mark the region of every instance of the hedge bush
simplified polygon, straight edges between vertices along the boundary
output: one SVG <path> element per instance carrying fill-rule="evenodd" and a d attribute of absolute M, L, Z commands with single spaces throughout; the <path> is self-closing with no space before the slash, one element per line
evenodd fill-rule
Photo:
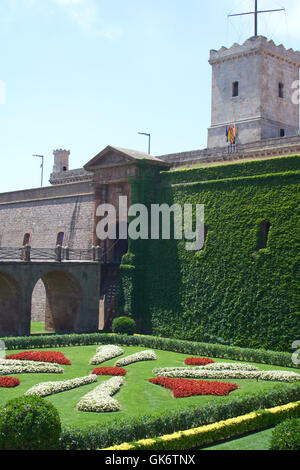
<path fill-rule="evenodd" d="M 55 450 L 59 448 L 59 440 L 61 433 L 61 424 L 58 412 L 54 406 L 50 403 L 37 396 L 19 397 L 10 401 L 0 410 L 0 450 Z"/>
<path fill-rule="evenodd" d="M 255 431 L 268 428 L 280 422 L 287 417 L 300 416 L 300 402 L 296 402 L 269 409 L 256 411 L 238 417 L 188 430 L 149 439 L 142 440 L 135 442 L 124 443 L 118 446 L 114 446 L 103 450 L 117 451 L 126 450 L 188 450 L 201 447 L 220 441 L 243 435 Z M 297 431 L 295 423 L 293 429 Z M 298 426 L 298 433 L 300 428 Z"/>
<path fill-rule="evenodd" d="M 291 402 L 300 400 L 300 386 L 295 384 L 287 385 L 276 385 L 267 391 L 233 397 L 226 397 L 220 402 L 213 399 L 205 406 L 195 406 L 180 410 L 167 410 L 163 412 L 150 415 L 120 419 L 113 423 L 104 423 L 77 428 L 64 425 L 60 442 L 61 450 L 90 450 L 101 449 L 126 442 L 159 436 L 200 426 L 235 417 L 257 410 L 283 405 Z"/>
<path fill-rule="evenodd" d="M 49 335 L 45 335 L 22 337 L 14 337 L 0 338 L 4 341 L 7 350 L 23 349 L 46 348 L 103 344 L 112 344 L 132 346 L 142 346 L 148 348 L 157 349 L 187 354 L 190 355 L 211 357 L 259 363 L 287 367 L 300 368 L 300 365 L 294 365 L 292 362 L 292 353 L 277 352 L 260 349 L 243 348 L 218 344 L 202 343 L 175 339 L 141 335 L 130 336 L 98 333 L 91 333 L 89 334 Z"/>
<path fill-rule="evenodd" d="M 272 434 L 271 442 L 270 447 L 271 450 L 300 450 L 300 419 L 289 419 L 276 426 Z"/>
<path fill-rule="evenodd" d="M 112 326 L 112 330 L 114 333 L 121 334 L 133 335 L 135 333 L 136 329 L 136 323 L 132 318 L 126 317 L 118 317 L 113 320 Z"/>

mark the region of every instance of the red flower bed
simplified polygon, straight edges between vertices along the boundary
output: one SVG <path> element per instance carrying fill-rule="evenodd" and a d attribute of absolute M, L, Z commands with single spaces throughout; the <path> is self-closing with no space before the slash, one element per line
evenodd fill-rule
<path fill-rule="evenodd" d="M 56 363 L 66 365 L 71 365 L 71 363 L 61 352 L 45 351 L 28 351 L 6 356 L 6 359 L 17 360 L 24 360 L 41 362 Z"/>
<path fill-rule="evenodd" d="M 127 371 L 125 369 L 118 367 L 101 367 L 99 368 L 95 368 L 92 373 L 93 374 L 99 375 L 118 376 L 122 376 L 126 375 Z"/>
<path fill-rule="evenodd" d="M 202 358 L 193 357 L 185 359 L 184 363 L 187 365 L 193 365 L 206 366 L 204 365 L 215 363 L 215 361 L 211 359 L 207 358 Z"/>
<path fill-rule="evenodd" d="M 8 388 L 12 388 L 17 386 L 20 384 L 20 380 L 16 378 L 12 377 L 0 377 L 0 387 Z"/>
<path fill-rule="evenodd" d="M 199 380 L 181 379 L 174 379 L 159 377 L 149 380 L 151 383 L 159 385 L 172 390 L 175 398 L 188 397 L 193 396 L 206 395 L 210 395 L 221 396 L 228 395 L 230 392 L 239 388 L 239 386 L 229 383 L 225 383 L 214 381 L 215 382 Z"/>

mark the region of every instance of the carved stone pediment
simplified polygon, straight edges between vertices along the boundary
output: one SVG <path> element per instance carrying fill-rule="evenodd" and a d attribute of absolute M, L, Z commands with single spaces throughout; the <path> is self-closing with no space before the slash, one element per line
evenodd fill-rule
<path fill-rule="evenodd" d="M 130 160 L 124 156 L 111 150 L 106 153 L 106 154 L 99 156 L 99 158 L 89 165 L 90 171 L 94 168 L 109 167 L 114 166 L 118 166 L 130 163 Z"/>
<path fill-rule="evenodd" d="M 145 153 L 134 150 L 123 149 L 115 147 L 108 146 L 85 165 L 84 169 L 90 172 L 97 172 L 102 169 L 107 168 L 120 167 L 135 164 L 138 162 L 145 162 L 151 165 L 156 165 L 167 168 L 170 165 L 163 161 L 158 158 L 152 156 Z"/>

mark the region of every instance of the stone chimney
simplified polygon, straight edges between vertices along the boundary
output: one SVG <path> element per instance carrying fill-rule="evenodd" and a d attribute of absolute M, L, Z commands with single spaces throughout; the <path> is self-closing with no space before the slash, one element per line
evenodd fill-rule
<path fill-rule="evenodd" d="M 53 173 L 58 173 L 69 170 L 69 161 L 70 151 L 59 149 L 53 151 L 54 156 L 54 160 Z"/>

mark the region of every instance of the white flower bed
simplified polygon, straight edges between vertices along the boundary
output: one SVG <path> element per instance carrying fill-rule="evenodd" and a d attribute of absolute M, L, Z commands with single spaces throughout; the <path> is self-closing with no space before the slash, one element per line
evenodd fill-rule
<path fill-rule="evenodd" d="M 114 412 L 119 411 L 121 407 L 119 403 L 116 399 L 111 396 L 118 392 L 120 388 L 125 382 L 124 377 L 113 377 L 95 388 L 95 389 L 83 396 L 78 403 L 76 407 L 78 410 L 90 412 Z"/>
<path fill-rule="evenodd" d="M 102 363 L 108 360 L 119 356 L 123 354 L 124 354 L 124 350 L 118 346 L 114 345 L 106 345 L 98 348 L 97 347 L 96 353 L 92 358 L 89 363 L 91 365 L 97 365 Z"/>
<path fill-rule="evenodd" d="M 157 357 L 154 351 L 150 350 L 145 350 L 131 355 L 130 355 L 124 358 L 119 359 L 115 364 L 116 367 L 122 367 L 130 364 L 133 363 L 141 361 L 153 360 L 157 360 Z"/>
<path fill-rule="evenodd" d="M 37 395 L 43 397 L 58 393 L 69 390 L 88 384 L 92 383 L 97 382 L 97 375 L 91 375 L 79 378 L 72 379 L 63 381 L 50 382 L 46 382 L 37 384 L 28 390 L 24 395 L 26 396 L 33 395 Z"/>
<path fill-rule="evenodd" d="M 63 373 L 64 371 L 62 367 L 58 364 L 54 363 L 50 363 L 31 361 L 0 359 L 0 375 L 4 376 L 5 375 L 13 374 L 36 373 Z"/>
<path fill-rule="evenodd" d="M 260 369 L 257 367 L 249 364 L 243 363 L 245 364 L 239 363 L 211 363 L 213 364 L 208 364 L 204 366 L 200 366 L 198 367 L 202 369 L 223 370 L 238 370 L 253 371 L 257 371 Z"/>
<path fill-rule="evenodd" d="M 209 370 L 204 368 L 200 369 L 201 368 L 184 367 L 186 368 L 166 368 L 154 369 L 153 373 L 157 376 L 169 378 L 186 378 L 209 379 L 252 379 L 269 381 L 290 382 L 300 381 L 300 375 L 294 372 L 284 371 L 260 371 L 227 369 L 221 370 Z"/>
<path fill-rule="evenodd" d="M 272 381 L 276 381 L 289 382 L 300 381 L 300 374 L 296 373 L 297 372 L 281 371 L 272 370 L 270 371 L 260 371 L 260 375 L 259 379 L 261 380 Z"/>

